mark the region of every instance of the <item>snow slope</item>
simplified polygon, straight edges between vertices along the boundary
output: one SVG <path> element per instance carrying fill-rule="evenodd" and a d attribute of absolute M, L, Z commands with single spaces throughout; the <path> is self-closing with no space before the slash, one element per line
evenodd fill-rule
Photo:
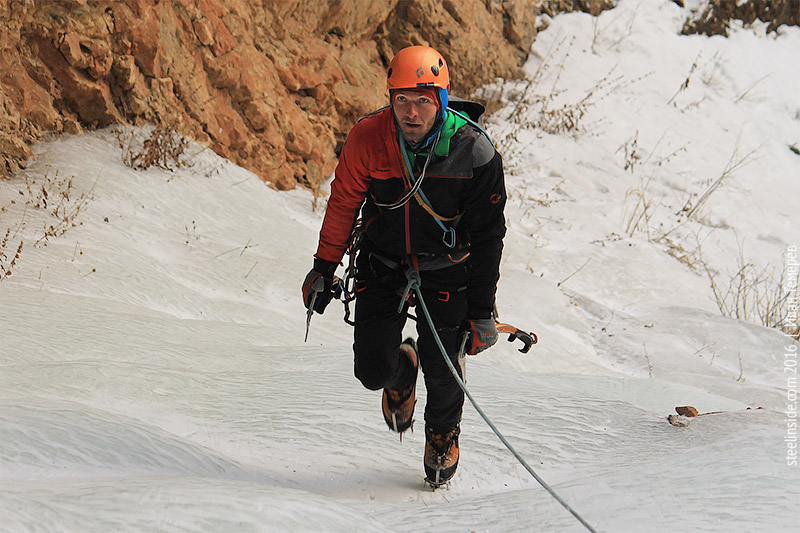
<path fill-rule="evenodd" d="M 0 510 L 3 531 L 582 531 L 582 526 L 545 492 L 510 455 L 469 405 L 464 410 L 460 469 L 449 490 L 425 491 L 422 481 L 422 430 L 400 440 L 381 421 L 379 394 L 364 390 L 352 375 L 351 333 L 337 308 L 314 318 L 308 344 L 303 342 L 305 319 L 298 287 L 310 264 L 323 211 L 305 191 L 279 193 L 264 186 L 256 176 L 195 145 L 186 169 L 134 171 L 123 165 L 114 132 L 102 131 L 41 143 L 27 170 L 0 185 L 0 238 L 10 228 L 6 250 L 24 246 L 11 276 L 0 281 Z M 468 386 L 483 409 L 536 471 L 598 531 L 796 531 L 800 483 L 797 467 L 787 465 L 787 347 L 797 346 L 776 329 L 720 316 L 701 260 L 723 280 L 737 273 L 737 258 L 780 272 L 788 247 L 800 244 L 796 202 L 800 195 L 800 158 L 787 147 L 800 141 L 800 29 L 737 28 L 729 38 L 677 35 L 686 12 L 670 1 L 624 1 L 595 20 L 587 14 L 559 15 L 538 38 L 526 69 L 534 84 L 508 82 L 485 88 L 507 103 L 487 124 L 507 158 L 508 230 L 498 301 L 502 320 L 539 333 L 540 343 L 526 356 L 506 341 L 469 361 Z M 543 101 L 554 118 L 583 109 L 580 128 L 554 134 L 529 126 L 541 118 Z M 665 422 L 674 406 L 733 412 L 698 418 L 685 429 Z M 695 203 L 730 162 L 747 157 L 691 218 L 681 209 Z M 51 211 L 79 206 L 78 225 L 35 245 L 58 219 Z M 646 223 L 630 231 L 629 220 L 642 196 L 649 205 Z M 611 71 L 614 81 L 581 101 Z M 41 207 L 40 187 L 49 182 L 48 208 Z M 420 380 L 420 409 L 426 392 Z"/>

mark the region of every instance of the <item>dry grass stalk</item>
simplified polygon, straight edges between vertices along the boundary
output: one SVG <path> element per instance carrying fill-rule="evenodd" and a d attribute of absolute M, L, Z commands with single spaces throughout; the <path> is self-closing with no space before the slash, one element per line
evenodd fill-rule
<path fill-rule="evenodd" d="M 12 237 L 10 228 L 7 228 L 5 234 L 0 242 L 0 281 L 12 275 L 13 268 L 16 266 L 16 263 L 19 259 L 23 249 L 24 242 L 20 240 L 18 245 L 13 253 L 14 248 L 13 243 L 9 249 L 9 244 Z"/>
<path fill-rule="evenodd" d="M 631 202 L 633 206 L 630 211 L 626 210 L 627 215 L 623 215 L 626 220 L 625 232 L 630 238 L 639 231 L 644 231 L 647 235 L 649 240 L 651 239 L 650 232 L 650 222 L 651 214 L 654 209 L 654 205 L 653 200 L 646 197 L 647 187 L 647 183 L 640 188 L 629 189 L 626 194 L 626 205 Z"/>
<path fill-rule="evenodd" d="M 751 263 L 744 260 L 744 253 L 740 246 L 737 271 L 727 280 L 727 286 L 718 280 L 719 274 L 713 271 L 701 257 L 700 262 L 709 280 L 716 303 L 722 315 L 731 318 L 760 323 L 767 327 L 778 329 L 796 339 L 800 339 L 800 322 L 798 322 L 796 313 L 792 314 L 790 307 L 793 303 L 792 297 L 793 293 L 788 288 L 798 286 L 798 279 L 789 280 L 786 276 L 787 268 L 780 269 L 780 274 L 776 275 L 775 270 L 769 266 L 759 269 Z M 794 320 L 789 319 L 793 316 Z"/>
<path fill-rule="evenodd" d="M 701 54 L 699 54 L 691 66 L 686 78 L 674 95 L 670 98 L 667 104 L 671 104 L 675 105 L 675 100 L 680 93 L 688 89 L 691 81 L 692 76 L 698 66 L 698 64 Z"/>
<path fill-rule="evenodd" d="M 189 144 L 187 139 L 178 133 L 173 125 L 167 124 L 159 124 L 151 130 L 148 137 L 143 139 L 130 128 L 117 129 L 117 140 L 122 153 L 122 162 L 135 170 L 144 170 L 153 166 L 170 171 L 186 166 L 185 152 Z"/>
<path fill-rule="evenodd" d="M 57 170 L 52 178 L 46 175 L 37 195 L 33 196 L 29 201 L 28 206 L 40 209 L 50 208 L 50 213 L 54 220 L 43 222 L 43 233 L 33 245 L 46 245 L 50 239 L 60 237 L 71 228 L 82 225 L 77 219 L 90 200 L 89 194 L 83 193 L 76 196 L 74 192 L 73 177 L 59 179 Z"/>
<path fill-rule="evenodd" d="M 739 147 L 741 138 L 738 138 L 731 155 L 722 172 L 710 185 L 693 205 L 689 198 L 679 214 L 685 213 L 688 218 L 697 220 L 697 216 L 700 210 L 714 192 L 718 190 L 724 183 L 728 179 L 736 172 L 752 161 L 754 155 L 760 150 L 761 146 L 757 147 L 741 157 L 738 156 L 739 152 Z"/>

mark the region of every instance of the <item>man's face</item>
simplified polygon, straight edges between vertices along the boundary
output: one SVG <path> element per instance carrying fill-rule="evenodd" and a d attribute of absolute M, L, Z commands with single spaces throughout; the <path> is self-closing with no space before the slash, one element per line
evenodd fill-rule
<path fill-rule="evenodd" d="M 414 143 L 419 142 L 430 130 L 433 126 L 437 116 L 438 108 L 437 102 L 427 95 L 411 90 L 396 90 L 394 94 L 392 106 L 397 122 L 405 138 Z"/>

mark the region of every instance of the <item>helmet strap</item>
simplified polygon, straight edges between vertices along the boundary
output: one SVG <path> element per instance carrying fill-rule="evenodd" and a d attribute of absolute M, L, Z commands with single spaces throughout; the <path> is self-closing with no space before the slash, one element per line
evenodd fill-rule
<path fill-rule="evenodd" d="M 449 102 L 449 97 L 448 90 L 444 88 L 438 88 L 437 95 L 439 99 L 441 114 L 442 121 L 446 120 L 446 110 L 448 106 Z"/>

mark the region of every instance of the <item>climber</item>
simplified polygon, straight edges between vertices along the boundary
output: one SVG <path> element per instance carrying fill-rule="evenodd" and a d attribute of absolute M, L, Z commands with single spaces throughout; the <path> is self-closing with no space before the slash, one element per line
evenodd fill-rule
<path fill-rule="evenodd" d="M 418 366 L 423 371 L 427 394 L 424 416 L 426 441 L 424 460 L 426 479 L 435 486 L 445 483 L 455 474 L 459 457 L 458 441 L 464 396 L 436 344 L 428 322 L 420 318 L 415 326 L 418 339 L 401 339 L 414 293 L 403 300 L 409 268 L 419 272 L 422 294 L 446 351 L 455 362 L 464 333 L 468 333 L 467 353 L 475 354 L 492 346 L 498 339 L 494 316 L 494 303 L 505 230 L 504 209 L 506 198 L 502 160 L 484 131 L 467 117 L 448 108 L 450 84 L 448 66 L 440 52 L 426 46 L 411 46 L 398 51 L 387 69 L 388 106 L 359 120 L 347 136 L 337 166 L 312 268 L 302 284 L 305 308 L 322 314 L 334 291 L 334 274 L 347 249 L 360 214 L 358 249 L 355 261 L 355 318 L 354 334 L 355 376 L 370 390 L 383 390 L 382 407 L 385 422 L 392 430 L 401 434 L 412 426 Z"/>

